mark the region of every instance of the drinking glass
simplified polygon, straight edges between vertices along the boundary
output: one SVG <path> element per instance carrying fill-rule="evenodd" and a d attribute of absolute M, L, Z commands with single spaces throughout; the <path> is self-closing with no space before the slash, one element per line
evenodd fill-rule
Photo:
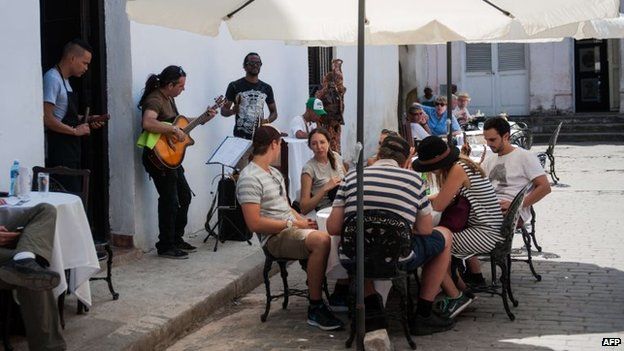
<path fill-rule="evenodd" d="M 45 197 L 48 195 L 49 191 L 49 174 L 47 173 L 39 173 L 37 178 L 38 186 L 38 192 L 42 195 L 40 196 Z"/>

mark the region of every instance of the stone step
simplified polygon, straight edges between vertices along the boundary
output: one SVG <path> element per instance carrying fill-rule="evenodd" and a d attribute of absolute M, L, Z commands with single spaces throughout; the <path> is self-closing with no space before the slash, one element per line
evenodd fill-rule
<path fill-rule="evenodd" d="M 567 133 L 561 132 L 558 138 L 558 143 L 563 142 L 624 142 L 624 132 L 620 133 L 601 132 L 595 133 L 584 133 L 580 132 L 572 133 Z M 533 136 L 533 143 L 548 143 L 552 133 L 534 133 Z"/>

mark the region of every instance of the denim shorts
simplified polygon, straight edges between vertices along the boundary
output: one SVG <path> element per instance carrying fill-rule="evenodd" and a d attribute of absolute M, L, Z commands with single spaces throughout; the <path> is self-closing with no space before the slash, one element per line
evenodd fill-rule
<path fill-rule="evenodd" d="M 433 230 L 431 235 L 416 235 L 412 237 L 412 245 L 414 256 L 407 261 L 403 263 L 407 271 L 413 270 L 423 265 L 444 250 L 445 240 L 442 234 L 438 230 Z"/>

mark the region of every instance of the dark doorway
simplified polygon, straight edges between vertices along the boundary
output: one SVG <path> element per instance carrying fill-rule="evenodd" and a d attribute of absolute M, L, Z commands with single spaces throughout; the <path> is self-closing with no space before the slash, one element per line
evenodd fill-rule
<path fill-rule="evenodd" d="M 324 75 L 332 69 L 332 62 L 333 56 L 332 51 L 333 51 L 332 47 L 308 47 L 308 62 L 309 84 L 309 96 L 314 96 L 317 90 L 321 89 Z"/>
<path fill-rule="evenodd" d="M 588 112 L 609 111 L 609 75 L 607 51 L 607 40 L 599 40 L 590 39 L 575 41 L 575 90 L 576 110 L 579 112 Z"/>
<path fill-rule="evenodd" d="M 88 72 L 82 77 L 77 79 L 71 78 L 70 83 L 74 91 L 78 93 L 81 115 L 88 106 L 91 114 L 100 114 L 107 113 L 106 85 L 106 59 L 104 23 L 104 0 L 40 0 L 41 42 L 42 68 L 44 73 L 59 61 L 63 45 L 74 38 L 80 38 L 87 41 L 94 49 L 93 57 Z M 110 234 L 109 211 L 109 192 L 108 135 L 106 126 L 98 130 L 92 130 L 90 137 L 83 139 L 82 148 L 82 168 L 91 169 L 89 201 L 87 212 L 94 238 L 98 240 L 106 238 Z"/>

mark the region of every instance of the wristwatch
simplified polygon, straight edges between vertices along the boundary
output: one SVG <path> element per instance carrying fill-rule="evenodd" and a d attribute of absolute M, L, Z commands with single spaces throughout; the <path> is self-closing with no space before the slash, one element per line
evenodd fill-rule
<path fill-rule="evenodd" d="M 286 229 L 291 229 L 293 227 L 293 223 L 292 219 L 287 219 L 286 222 Z"/>

